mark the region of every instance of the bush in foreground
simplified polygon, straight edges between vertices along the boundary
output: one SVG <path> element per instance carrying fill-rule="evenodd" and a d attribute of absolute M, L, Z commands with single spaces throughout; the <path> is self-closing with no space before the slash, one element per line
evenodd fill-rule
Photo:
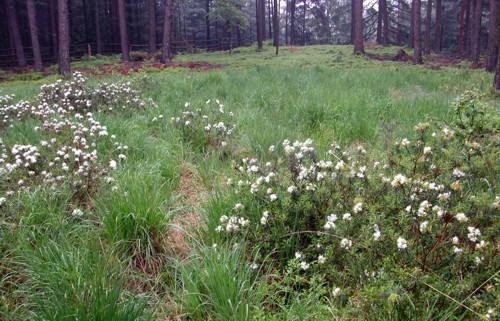
<path fill-rule="evenodd" d="M 484 317 L 495 302 L 498 293 L 494 277 L 498 270 L 498 211 L 500 199 L 497 183 L 500 167 L 496 160 L 500 155 L 498 136 L 499 115 L 481 104 L 478 93 L 471 91 L 463 94 L 454 104 L 455 118 L 448 125 L 434 120 L 416 125 L 414 137 L 398 140 L 385 156 L 371 155 L 360 145 L 343 148 L 334 143 L 326 153 L 317 150 L 311 140 L 291 142 L 287 140 L 279 147 L 271 146 L 268 161 L 246 158 L 236 165 L 237 175 L 229 180 L 228 198 L 236 201 L 231 207 L 208 216 L 219 220 L 208 222 L 210 233 L 220 233 L 212 237 L 231 244 L 245 242 L 252 253 L 263 255 L 249 258 L 264 265 L 269 271 L 280 271 L 281 276 L 274 283 L 287 290 L 282 292 L 284 303 L 295 293 L 307 293 L 315 289 L 312 284 L 320 284 L 328 289 L 327 294 L 319 294 L 317 298 L 336 307 L 366 317 L 375 312 L 375 316 L 410 318 L 424 311 L 450 310 L 450 314 L 459 315 L 463 313 Z"/>

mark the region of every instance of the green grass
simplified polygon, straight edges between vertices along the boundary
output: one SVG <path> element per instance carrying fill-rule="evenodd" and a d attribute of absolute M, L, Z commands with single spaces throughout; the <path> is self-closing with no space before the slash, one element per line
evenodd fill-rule
<path fill-rule="evenodd" d="M 350 146 L 361 144 L 371 147 L 375 154 L 384 154 L 386 145 L 411 134 L 415 125 L 428 117 L 447 120 L 453 112 L 449 105 L 464 90 L 476 87 L 487 93 L 493 76 L 481 70 L 449 67 L 434 70 L 426 66 L 370 60 L 363 56 L 353 56 L 351 46 L 315 46 L 292 49 L 283 46 L 276 57 L 273 48 L 267 43 L 263 51 L 257 51 L 255 47 L 238 48 L 231 54 L 225 52 L 177 55 L 174 61 L 189 62 L 206 62 L 221 67 L 209 70 L 168 69 L 161 71 L 151 69 L 127 76 L 115 75 L 104 76 L 102 82 L 132 81 L 146 99 L 151 98 L 156 105 L 149 104 L 142 110 L 93 114 L 127 151 L 119 150 L 109 142 L 98 146 L 99 157 L 107 162 L 122 153 L 126 155 L 112 174 L 115 182 L 99 188 L 85 204 L 74 204 L 70 189 L 52 190 L 41 186 L 13 196 L 8 207 L 0 205 L 0 319 L 87 320 L 123 320 L 159 318 L 230 320 L 322 320 L 356 316 L 363 319 L 418 319 L 422 313 L 409 298 L 402 298 L 400 309 L 390 302 L 373 312 L 369 302 L 380 297 L 379 292 L 356 298 L 338 297 L 342 304 L 336 305 L 324 299 L 327 291 L 320 283 L 303 292 L 280 270 L 266 271 L 250 269 L 251 257 L 213 232 L 221 215 L 229 215 L 239 196 L 228 193 L 223 181 L 234 172 L 235 162 L 244 157 L 269 158 L 268 147 L 288 139 L 292 141 L 312 138 L 319 150 L 326 150 L 334 141 Z M 204 106 L 207 99 L 219 99 L 227 112 L 233 112 L 237 126 L 235 144 L 232 154 L 223 156 L 209 147 L 197 148 L 185 140 L 169 120 L 182 114 L 185 102 Z M 43 78 L 35 74 L 14 77 L 9 81 L 0 83 L 0 95 L 15 94 L 18 99 L 33 100 L 41 84 L 53 82 L 57 76 Z M 37 121 L 17 121 L 0 133 L 5 145 L 32 144 L 48 138 L 33 129 Z M 169 244 L 173 220 L 185 213 L 201 215 L 200 223 L 193 227 L 181 217 L 175 223 L 188 231 L 181 241 L 188 244 Z M 118 57 L 101 57 L 72 63 L 73 68 L 93 68 L 118 62 Z M 425 318 L 443 319 L 451 311 L 439 312 L 443 300 L 426 302 Z M 371 53 L 392 55 L 400 48 L 366 48 Z M 500 110 L 500 101 L 490 94 L 485 103 L 492 109 Z M 196 179 L 183 176 L 185 167 L 191 167 Z M 70 214 L 78 205 L 84 213 L 80 218 Z M 460 308 L 451 318 L 460 319 L 464 311 Z M 398 288 L 388 288 L 387 293 L 405 292 Z M 186 201 L 196 193 L 196 205 Z M 0 198 L 7 191 L 0 184 Z M 94 79 L 89 82 L 94 85 L 101 80 Z M 148 298 L 155 304 L 145 304 Z"/>

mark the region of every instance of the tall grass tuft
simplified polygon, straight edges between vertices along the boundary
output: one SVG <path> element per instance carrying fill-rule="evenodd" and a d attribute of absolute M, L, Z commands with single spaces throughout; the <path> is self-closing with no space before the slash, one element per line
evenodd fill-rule
<path fill-rule="evenodd" d="M 169 221 L 173 217 L 168 210 L 171 199 L 171 185 L 167 182 L 162 182 L 159 170 L 144 166 L 139 166 L 132 170 L 124 172 L 121 178 L 114 189 L 100 201 L 100 205 L 106 237 L 112 244 L 116 245 L 118 251 L 138 259 L 143 263 L 150 263 L 151 259 L 160 258 L 156 255 L 165 253 L 165 246 L 164 242 Z"/>
<path fill-rule="evenodd" d="M 25 248 L 20 255 L 20 273 L 25 280 L 20 287 L 20 296 L 31 308 L 32 314 L 30 318 L 37 320 L 110 320 L 124 321 L 129 320 L 146 320 L 150 319 L 146 300 L 127 295 L 122 289 L 122 279 L 120 272 L 121 263 L 111 259 L 108 255 L 103 255 L 98 246 L 81 244 L 78 246 L 72 245 L 60 238 L 56 241 L 52 240 L 36 248 Z"/>
<path fill-rule="evenodd" d="M 186 314 L 190 318 L 194 320 L 204 320 L 208 319 L 219 320 L 249 320 L 253 319 L 254 312 L 262 298 L 261 283 L 256 281 L 257 272 L 245 261 L 242 250 L 235 246 L 233 250 L 225 246 L 216 246 L 210 247 L 202 246 L 185 262 L 181 262 L 178 266 L 178 274 L 183 290 L 181 301 Z"/>

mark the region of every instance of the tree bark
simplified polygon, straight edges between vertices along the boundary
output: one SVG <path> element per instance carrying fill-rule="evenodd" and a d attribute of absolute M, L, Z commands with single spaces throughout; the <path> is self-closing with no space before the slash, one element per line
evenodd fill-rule
<path fill-rule="evenodd" d="M 387 47 L 390 43 L 389 34 L 389 23 L 387 7 L 387 0 L 380 0 L 381 6 L 380 10 L 382 11 L 382 25 L 383 23 L 382 30 L 382 44 Z"/>
<path fill-rule="evenodd" d="M 82 8 L 84 20 L 83 19 L 84 24 L 85 42 L 87 43 L 91 42 L 89 40 L 88 25 L 88 21 L 86 0 L 82 0 Z"/>
<path fill-rule="evenodd" d="M 27 7 L 29 23 L 31 40 L 32 47 L 34 59 L 35 70 L 40 72 L 43 71 L 43 66 L 38 36 L 38 32 L 36 16 L 36 10 L 34 0 L 27 0 Z"/>
<path fill-rule="evenodd" d="M 156 11 L 155 0 L 148 0 L 148 35 L 149 33 L 148 40 L 148 51 L 151 55 L 152 54 L 156 51 Z"/>
<path fill-rule="evenodd" d="M 481 23 L 483 7 L 483 0 L 472 0 L 476 2 L 475 4 L 475 9 L 473 13 L 473 17 L 471 39 L 471 62 L 478 65 L 480 57 L 480 45 Z"/>
<path fill-rule="evenodd" d="M 52 44 L 52 50 L 53 54 L 56 59 L 58 58 L 58 36 L 57 32 L 56 15 L 56 4 L 53 2 L 56 0 L 48 0 L 48 4 L 49 8 L 48 12 L 49 16 L 50 24 L 50 33 Z"/>
<path fill-rule="evenodd" d="M 408 42 L 408 47 L 410 48 L 414 48 L 415 36 L 415 25 L 414 21 L 415 13 L 415 4 L 416 0 L 412 0 L 411 4 L 410 15 L 410 26 Z"/>
<path fill-rule="evenodd" d="M 415 0 L 414 3 L 414 9 L 413 7 L 414 14 L 413 18 L 414 22 L 414 62 L 417 64 L 422 64 L 423 62 L 422 58 L 421 37 L 421 0 Z"/>
<path fill-rule="evenodd" d="M 360 53 L 364 54 L 364 45 L 363 40 L 364 42 L 363 33 L 363 0 L 354 0 L 354 17 L 353 15 L 354 21 L 353 20 L 354 28 L 354 54 L 358 54 Z"/>
<path fill-rule="evenodd" d="M 495 78 L 495 89 L 498 91 L 500 91 L 500 41 L 497 49 L 498 53 L 496 68 Z M 497 21 L 500 20 L 499 18 Z M 498 23 L 497 26 L 499 26 Z"/>
<path fill-rule="evenodd" d="M 308 0 L 303 0 L 303 9 L 302 32 L 301 43 L 304 47 L 305 45 L 305 36 L 306 30 L 305 26 L 306 18 L 306 8 L 307 10 L 306 1 Z"/>
<path fill-rule="evenodd" d="M 490 23 L 489 27 L 488 50 L 488 58 L 486 66 L 486 71 L 494 71 L 497 63 L 498 55 L 498 51 L 500 40 L 500 0 L 490 0 Z"/>
<path fill-rule="evenodd" d="M 266 18 L 265 5 L 266 1 L 264 0 L 260 0 L 260 6 L 259 8 L 260 12 L 259 14 L 261 27 L 260 32 L 261 30 L 261 39 L 264 41 L 266 38 L 266 31 L 265 16 Z"/>
<path fill-rule="evenodd" d="M 272 7 L 271 0 L 268 0 L 268 25 L 269 35 L 269 39 L 273 39 L 273 34 L 272 36 L 273 31 L 272 24 Z"/>
<path fill-rule="evenodd" d="M 403 5 L 402 0 L 398 0 L 397 3 L 398 8 L 397 13 L 397 28 L 396 43 L 399 45 L 403 44 L 402 43 L 402 39 L 400 27 L 402 24 L 402 7 Z"/>
<path fill-rule="evenodd" d="M 377 33 L 376 42 L 380 44 L 387 45 L 388 45 L 388 22 L 387 5 L 386 0 L 378 0 L 377 24 Z"/>
<path fill-rule="evenodd" d="M 381 5 L 382 0 L 379 0 L 378 3 L 377 22 L 377 26 L 376 41 L 378 44 L 382 44 L 382 33 L 383 21 L 382 16 L 383 18 L 382 9 L 382 3 Z"/>
<path fill-rule="evenodd" d="M 472 23 L 475 10 L 476 2 L 475 0 L 470 0 L 469 2 L 469 6 L 466 10 L 465 29 L 466 32 L 465 39 L 464 47 L 465 55 L 470 58 L 471 57 L 471 53 Z"/>
<path fill-rule="evenodd" d="M 464 53 L 465 49 L 466 27 L 465 21 L 466 13 L 469 7 L 469 1 L 471 0 L 462 0 L 461 3 L 459 18 L 459 34 L 458 45 L 457 54 L 460 58 Z"/>
<path fill-rule="evenodd" d="M 295 27 L 296 21 L 296 15 L 295 17 L 296 11 L 296 0 L 291 0 L 290 5 L 290 43 L 291 45 L 295 45 L 296 43 L 296 25 Z"/>
<path fill-rule="evenodd" d="M 443 30 L 442 21 L 442 13 L 443 9 L 441 0 L 436 0 L 436 13 L 435 30 L 434 45 L 434 49 L 436 52 L 440 52 L 442 48 L 442 34 Z"/>
<path fill-rule="evenodd" d="M 431 34 L 432 14 L 432 0 L 427 0 L 426 13 L 425 34 L 425 38 L 424 43 L 425 41 L 424 51 L 426 54 L 430 54 L 431 42 Z"/>
<path fill-rule="evenodd" d="M 206 33 L 207 49 L 208 47 L 208 43 L 210 40 L 210 21 L 209 16 L 210 4 L 210 0 L 206 0 L 205 5 L 206 16 L 205 19 L 206 29 Z"/>
<path fill-rule="evenodd" d="M 258 48 L 260 51 L 263 47 L 263 43 L 265 32 L 265 16 L 264 18 L 265 12 L 265 7 L 263 11 L 263 7 L 265 6 L 265 0 L 257 0 L 256 3 L 256 16 L 257 38 Z"/>
<path fill-rule="evenodd" d="M 350 44 L 354 44 L 355 42 L 355 23 L 356 17 L 355 19 L 356 6 L 356 2 L 355 0 L 351 0 L 351 27 L 350 40 Z"/>
<path fill-rule="evenodd" d="M 102 43 L 100 25 L 99 3 L 99 0 L 94 0 L 94 8 L 95 24 L 96 36 L 97 54 L 101 55 L 102 53 Z"/>
<path fill-rule="evenodd" d="M 273 19 L 273 24 L 274 32 L 273 30 L 274 40 L 274 45 L 276 48 L 276 55 L 278 55 L 279 51 L 279 44 L 280 46 L 279 39 L 279 25 L 278 10 L 279 12 L 278 4 L 278 0 L 274 0 Z"/>
<path fill-rule="evenodd" d="M 119 23 L 120 35 L 120 39 L 122 58 L 123 61 L 128 61 L 130 60 L 128 44 L 128 37 L 126 21 L 125 10 L 125 0 L 118 0 L 118 15 Z"/>
<path fill-rule="evenodd" d="M 59 73 L 65 77 L 70 79 L 70 38 L 69 21 L 68 0 L 58 0 L 58 20 L 59 48 Z"/>
<path fill-rule="evenodd" d="M 171 43 L 172 21 L 172 13 L 173 9 L 172 0 L 166 0 L 165 7 L 165 15 L 164 24 L 163 31 L 164 29 L 163 36 L 162 46 L 163 50 L 162 59 L 162 63 L 167 63 L 171 61 Z"/>
<path fill-rule="evenodd" d="M 16 11 L 13 0 L 6 0 L 6 9 L 8 18 L 9 32 L 12 39 L 13 39 L 14 47 L 19 68 L 20 67 L 25 67 L 27 65 L 25 56 L 22 42 L 17 18 Z"/>

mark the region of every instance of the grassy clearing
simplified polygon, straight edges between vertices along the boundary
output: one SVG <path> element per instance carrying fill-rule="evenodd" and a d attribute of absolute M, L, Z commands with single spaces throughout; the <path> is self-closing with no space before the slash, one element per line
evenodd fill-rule
<path fill-rule="evenodd" d="M 69 101 L 46 98 L 50 106 L 57 102 L 66 112 L 35 117 L 18 105 L 13 110 L 1 109 L 11 120 L 1 126 L 2 165 L 16 160 L 10 149 L 16 144 L 39 148 L 36 164 L 10 172 L 0 171 L 0 225 L 0 318 L 7 320 L 34 319 L 134 320 L 139 319 L 247 320 L 404 319 L 467 319 L 484 317 L 498 300 L 498 262 L 492 254 L 498 245 L 498 190 L 498 98 L 489 91 L 492 76 L 482 71 L 456 67 L 434 70 L 421 66 L 371 60 L 351 54 L 350 46 L 319 46 L 282 49 L 278 58 L 268 44 L 262 52 L 246 47 L 230 53 L 207 53 L 177 56 L 175 61 L 201 61 L 225 67 L 209 70 L 147 70 L 127 76 L 112 75 L 85 81 L 84 100 L 73 92 Z M 286 139 L 303 141 L 312 138 L 317 159 L 343 160 L 355 175 L 328 185 L 298 185 L 293 169 L 307 161 L 287 153 L 282 145 Z M 392 190 L 379 176 L 393 179 L 399 172 L 420 181 L 434 179 L 452 192 L 450 202 L 441 201 L 433 191 L 421 192 L 414 206 L 417 223 L 405 214 L 407 186 Z M 13 106 L 18 99 L 30 100 L 33 107 L 41 84 L 55 81 L 51 77 L 29 82 L 17 80 L 0 84 L 0 95 L 17 95 L 14 100 L 1 106 Z M 359 202 L 366 202 L 362 218 L 349 225 L 337 222 L 336 236 L 310 236 L 306 231 L 321 231 L 331 212 L 341 216 Z M 469 221 L 449 229 L 438 218 L 424 219 L 416 214 L 424 198 L 456 215 L 462 211 Z M 72 159 L 85 144 L 98 155 L 85 175 L 67 173 L 55 157 Z M 269 192 L 249 193 L 245 183 L 269 174 L 271 169 L 278 175 Z M 432 243 L 441 230 L 461 238 L 455 246 L 466 252 L 462 262 L 441 243 Z M 141 93 L 141 102 L 133 100 L 128 87 L 99 87 L 118 99 L 106 99 L 95 90 L 102 81 L 115 84 L 125 81 Z M 481 228 L 481 239 L 487 243 L 478 255 L 468 233 L 467 227 Z M 466 96 L 462 108 L 450 108 L 452 101 L 463 92 L 475 86 L 484 97 Z M 116 61 L 116 57 L 79 62 L 72 67 L 93 68 Z M 413 126 L 428 121 L 439 134 L 436 139 L 429 128 L 420 139 Z M 240 229 L 235 234 L 216 233 L 217 226 L 231 222 Z M 441 141 L 443 125 L 454 129 L 456 141 Z M 374 223 L 384 234 L 379 247 L 371 243 Z M 376 54 L 393 54 L 397 48 L 368 48 Z M 90 131 L 77 132 L 63 120 L 86 126 Z M 392 147 L 406 136 L 410 141 L 408 148 Z M 436 287 L 463 304 L 457 304 L 428 286 Z M 250 170 L 241 179 L 234 170 L 241 166 Z M 327 152 L 334 142 L 342 147 L 332 154 Z M 461 273 L 461 281 L 441 260 Z M 387 172 L 374 164 L 377 160 L 388 165 Z M 41 140 L 57 146 L 58 150 L 42 146 Z M 46 128 L 41 124 L 54 116 L 54 123 Z M 79 180 L 91 176 L 85 189 Z M 286 191 L 293 185 L 303 194 Z M 227 131 L 232 123 L 237 126 L 230 136 Z M 98 102 L 88 109 L 85 101 Z M 464 123 L 455 125 L 460 114 Z M 262 219 L 271 230 L 263 229 Z M 456 169 L 467 173 L 464 179 Z M 331 268 L 324 269 L 323 258 Z M 278 202 L 269 199 L 275 194 Z"/>

